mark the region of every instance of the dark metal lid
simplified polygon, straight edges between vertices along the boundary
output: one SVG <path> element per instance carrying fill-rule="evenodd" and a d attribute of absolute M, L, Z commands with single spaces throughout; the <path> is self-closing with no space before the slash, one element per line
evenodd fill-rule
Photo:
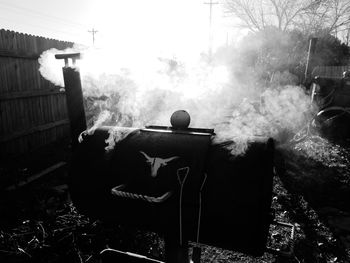
<path fill-rule="evenodd" d="M 152 132 L 159 132 L 174 133 L 194 135 L 205 135 L 210 136 L 215 135 L 214 129 L 198 128 L 192 128 L 180 129 L 172 127 L 165 126 L 161 126 L 151 125 L 150 126 L 146 126 L 143 130 L 142 128 L 141 131 Z"/>

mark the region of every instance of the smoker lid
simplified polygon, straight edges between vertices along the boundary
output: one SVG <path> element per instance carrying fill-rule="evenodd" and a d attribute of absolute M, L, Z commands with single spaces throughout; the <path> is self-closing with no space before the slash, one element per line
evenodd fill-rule
<path fill-rule="evenodd" d="M 143 129 L 141 129 L 141 131 L 148 132 L 155 132 L 174 133 L 194 135 L 206 135 L 208 136 L 215 135 L 214 129 L 197 128 L 193 128 L 179 129 L 171 127 L 166 126 L 162 126 L 150 125 L 149 126 L 145 126 L 145 128 Z"/>
<path fill-rule="evenodd" d="M 194 128 L 190 128 L 188 127 L 190 123 L 191 118 L 188 112 L 184 110 L 177 110 L 171 115 L 170 122 L 172 126 L 171 127 L 165 126 L 157 126 L 153 125 L 147 126 L 143 129 L 141 129 L 141 131 L 152 132 L 157 132 L 168 133 L 177 134 L 198 135 L 203 135 L 208 136 L 215 135 L 214 130 L 215 129 Z"/>

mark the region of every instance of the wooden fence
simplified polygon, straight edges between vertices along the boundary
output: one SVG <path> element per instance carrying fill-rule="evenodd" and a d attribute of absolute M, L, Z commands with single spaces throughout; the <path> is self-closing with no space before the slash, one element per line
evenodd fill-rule
<path fill-rule="evenodd" d="M 59 88 L 47 81 L 40 75 L 38 59 L 43 51 L 52 48 L 56 48 L 62 50 L 68 47 L 72 47 L 73 43 L 29 35 L 6 30 L 0 30 L 0 158 L 15 156 L 30 152 L 65 137 L 69 137 L 69 124 L 67 114 L 65 93 L 59 91 Z"/>
<path fill-rule="evenodd" d="M 348 65 L 344 66 L 318 66 L 313 69 L 312 73 L 312 77 L 318 76 L 326 78 L 337 79 L 338 79 L 342 78 L 343 72 L 349 70 L 350 70 L 350 66 Z"/>

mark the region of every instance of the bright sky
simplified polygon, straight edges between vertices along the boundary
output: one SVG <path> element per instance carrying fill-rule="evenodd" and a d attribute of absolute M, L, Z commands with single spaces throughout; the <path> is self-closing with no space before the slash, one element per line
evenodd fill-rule
<path fill-rule="evenodd" d="M 143 49 L 161 52 L 171 52 L 184 51 L 191 52 L 198 49 L 207 50 L 209 35 L 209 5 L 203 4 L 211 0 L 75 0 L 0 0 L 0 28 L 9 29 L 15 31 L 86 44 L 92 44 L 92 34 L 87 31 L 94 28 L 98 31 L 96 35 L 96 46 L 103 46 L 108 45 L 120 49 Z M 229 25 L 230 20 L 224 18 L 222 7 L 222 0 L 212 1 L 220 3 L 213 6 L 213 14 L 214 48 L 232 41 L 235 33 Z"/>

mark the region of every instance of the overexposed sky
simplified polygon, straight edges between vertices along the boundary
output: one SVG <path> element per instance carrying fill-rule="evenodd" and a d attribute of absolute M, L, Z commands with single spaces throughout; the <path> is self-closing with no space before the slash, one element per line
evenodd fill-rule
<path fill-rule="evenodd" d="M 0 0 L 0 28 L 53 38 L 87 44 L 92 44 L 92 35 L 87 31 L 93 28 L 99 31 L 96 35 L 96 46 L 113 46 L 120 49 L 138 49 L 155 50 L 168 53 L 180 51 L 204 50 L 208 49 L 209 29 L 209 6 L 203 3 L 211 0 L 74 0 Z M 233 41 L 236 33 L 233 28 L 228 26 L 231 21 L 223 16 L 222 1 L 212 1 L 220 3 L 213 6 L 213 15 L 214 47 Z"/>

